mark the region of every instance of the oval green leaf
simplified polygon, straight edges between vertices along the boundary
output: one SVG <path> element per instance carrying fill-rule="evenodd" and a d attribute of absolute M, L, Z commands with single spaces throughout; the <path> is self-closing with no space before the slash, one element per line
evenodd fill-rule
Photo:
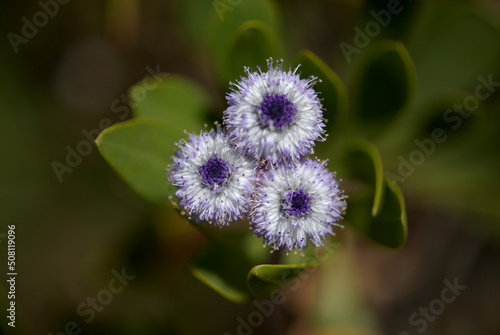
<path fill-rule="evenodd" d="M 246 282 L 248 271 L 257 264 L 260 264 L 269 260 L 270 255 L 269 251 L 262 247 L 262 241 L 254 236 L 248 228 L 246 221 L 241 224 L 235 223 L 228 229 L 221 230 L 207 225 L 196 224 L 195 227 L 201 230 L 210 240 L 210 244 L 204 249 L 196 260 L 192 263 L 191 268 L 193 275 L 224 297 L 235 302 L 245 302 L 250 296 Z"/>
<path fill-rule="evenodd" d="M 279 40 L 269 26 L 260 21 L 248 21 L 241 25 L 235 32 L 230 41 L 225 59 L 225 81 L 227 82 L 236 80 L 239 76 L 244 74 L 244 67 L 254 68 L 259 65 L 261 66 L 265 65 L 267 59 L 271 57 L 276 58 L 281 57 L 281 48 Z"/>
<path fill-rule="evenodd" d="M 368 236 L 382 245 L 392 248 L 398 248 L 404 245 L 407 239 L 407 221 L 405 204 L 403 195 L 396 181 L 386 177 L 384 184 L 385 190 L 384 195 L 385 195 L 378 214 L 372 218 L 369 225 Z"/>
<path fill-rule="evenodd" d="M 394 248 L 401 246 L 405 243 L 407 234 L 406 214 L 403 196 L 395 181 L 384 177 L 382 160 L 378 149 L 369 141 L 362 139 L 356 139 L 347 146 L 344 155 L 344 165 L 341 173 L 350 179 L 352 185 L 357 185 L 349 191 L 349 195 L 346 216 L 347 221 L 364 234 L 382 245 Z"/>
<path fill-rule="evenodd" d="M 372 217 L 377 215 L 381 208 L 381 201 L 384 192 L 383 183 L 383 163 L 379 152 L 376 146 L 366 139 L 359 138 L 351 141 L 346 147 L 344 155 L 344 165 L 342 175 L 361 181 L 363 185 L 362 194 L 368 194 L 370 205 L 370 209 L 369 213 Z M 354 211 L 349 207 L 348 213 Z"/>
<path fill-rule="evenodd" d="M 242 303 L 248 300 L 250 296 L 247 288 L 245 279 L 248 269 L 252 267 L 243 256 L 231 249 L 219 243 L 210 243 L 202 252 L 200 256 L 192 263 L 190 269 L 194 276 L 221 295 L 232 302 Z"/>
<path fill-rule="evenodd" d="M 183 135 L 181 128 L 171 126 L 157 119 L 139 118 L 117 124 L 105 129 L 96 140 L 97 145 L 102 155 L 124 181 L 140 196 L 149 201 L 159 204 L 165 204 L 169 202 L 169 197 L 173 192 L 173 188 L 168 186 L 165 169 L 170 162 L 170 158 L 174 152 L 174 142 L 178 141 Z"/>
<path fill-rule="evenodd" d="M 315 261 L 311 261 L 311 262 L 299 264 L 262 264 L 253 267 L 248 274 L 247 278 L 247 282 L 250 292 L 256 297 L 264 298 L 265 297 L 269 297 L 274 290 L 278 289 L 285 284 L 295 281 L 298 284 L 300 284 L 299 274 L 305 270 L 315 268 L 319 263 Z"/>
<path fill-rule="evenodd" d="M 315 54 L 307 50 L 303 50 L 298 53 L 293 62 L 293 67 L 300 65 L 301 78 L 306 78 L 310 76 L 318 77 L 321 81 L 315 85 L 315 90 L 321 93 L 322 102 L 325 109 L 324 117 L 328 120 L 327 127 L 328 135 L 337 137 L 345 127 L 347 119 L 347 95 L 345 85 L 335 72 Z"/>
<path fill-rule="evenodd" d="M 366 122 L 371 129 L 374 124 L 384 125 L 393 118 L 406 107 L 413 95 L 416 82 L 415 70 L 410 57 L 403 44 L 397 41 L 382 41 L 367 49 L 363 59 L 360 60 L 360 70 L 356 77 L 356 90 L 357 94 L 354 97 L 355 109 L 355 113 L 360 122 Z"/>
<path fill-rule="evenodd" d="M 226 56 L 228 52 L 231 41 L 238 28 L 247 21 L 259 21 L 270 27 L 271 30 L 276 31 L 279 26 L 279 12 L 273 3 L 267 0 L 254 0 L 250 1 L 241 1 L 233 5 L 227 2 L 221 1 L 214 1 L 214 10 L 212 14 L 211 26 L 209 28 L 209 46 L 214 64 L 214 69 L 218 76 L 220 81 L 225 85 L 227 85 Z M 267 55 L 262 61 L 263 62 L 271 55 Z M 229 78 L 229 80 L 234 80 L 238 78 Z"/>
<path fill-rule="evenodd" d="M 206 121 L 205 116 L 207 110 L 210 104 L 210 98 L 202 87 L 192 80 L 184 76 L 178 75 L 161 75 L 147 78 L 130 88 L 129 93 L 130 102 L 133 109 L 133 114 L 137 117 L 149 117 L 162 119 L 182 129 L 192 132 L 198 132 Z"/>

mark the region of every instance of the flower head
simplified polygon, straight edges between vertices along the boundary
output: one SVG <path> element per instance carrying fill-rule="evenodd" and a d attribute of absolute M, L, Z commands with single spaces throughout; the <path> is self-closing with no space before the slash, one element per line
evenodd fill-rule
<path fill-rule="evenodd" d="M 206 131 L 201 131 L 200 135 L 190 135 L 188 141 L 183 141 L 177 144 L 179 148 L 172 160 L 173 164 L 168 167 L 167 171 L 170 182 L 177 187 L 176 195 L 179 199 L 178 205 L 183 211 L 187 211 L 192 218 L 198 221 L 207 221 L 211 224 L 215 224 L 220 226 L 228 224 L 246 214 L 248 210 L 249 199 L 256 173 L 255 164 L 249 160 L 240 152 L 235 150 L 230 144 L 225 133 L 218 126 L 216 130 Z"/>
<path fill-rule="evenodd" d="M 304 155 L 312 153 L 316 141 L 323 138 L 324 126 L 322 104 L 312 87 L 318 80 L 314 77 L 302 80 L 297 73 L 298 67 L 293 70 L 284 71 L 280 60 L 275 67 L 271 58 L 268 62 L 268 72 L 262 72 L 259 66 L 259 72 L 253 72 L 248 68 L 244 68 L 248 77 L 241 77 L 240 81 L 235 84 L 231 83 L 232 91 L 227 96 L 229 106 L 224 113 L 224 119 L 230 140 L 238 147 L 257 159 L 281 165 L 296 162 Z"/>
<path fill-rule="evenodd" d="M 295 249 L 305 249 L 308 238 L 315 247 L 323 245 L 323 237 L 333 234 L 333 226 L 341 219 L 346 207 L 344 196 L 338 187 L 338 183 L 333 174 L 327 170 L 325 163 L 307 158 L 291 168 L 284 166 L 278 166 L 260 174 L 258 178 L 256 192 L 251 200 L 252 206 L 250 217 L 251 227 L 256 235 L 263 237 L 266 244 L 272 244 L 274 249 L 284 249 L 288 251 Z"/>

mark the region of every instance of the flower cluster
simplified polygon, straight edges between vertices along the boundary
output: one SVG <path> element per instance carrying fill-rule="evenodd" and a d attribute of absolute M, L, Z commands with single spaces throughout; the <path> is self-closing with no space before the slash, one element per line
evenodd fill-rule
<path fill-rule="evenodd" d="M 224 127 L 217 125 L 212 131 L 202 130 L 199 135 L 190 135 L 188 140 L 177 143 L 179 148 L 167 170 L 169 181 L 177 187 L 176 196 L 179 200 L 177 204 L 193 220 L 221 227 L 243 217 L 247 217 L 254 234 L 263 238 L 273 249 L 302 250 L 306 247 L 308 239 L 314 246 L 322 246 L 324 237 L 333 234 L 333 228 L 341 218 L 347 206 L 334 174 L 327 170 L 326 163 L 306 157 L 312 152 L 316 141 L 324 139 L 325 126 L 321 101 L 312 87 L 319 80 L 314 77 L 301 79 L 296 69 L 284 71 L 281 60 L 275 64 L 271 58 L 268 62 L 268 69 L 265 73 L 259 67 L 257 72 L 245 67 L 246 76 L 236 83 L 231 83 L 231 92 L 227 95 L 228 107 L 224 112 Z"/>

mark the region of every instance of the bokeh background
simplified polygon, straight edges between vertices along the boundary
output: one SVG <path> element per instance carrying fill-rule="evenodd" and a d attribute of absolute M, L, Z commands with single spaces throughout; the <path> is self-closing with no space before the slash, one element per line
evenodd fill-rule
<path fill-rule="evenodd" d="M 150 204 L 135 195 L 98 153 L 96 145 L 88 140 L 105 127 L 132 117 L 125 98 L 130 87 L 146 77 L 160 73 L 185 75 L 203 86 L 210 100 L 209 120 L 221 119 L 227 82 L 221 77 L 210 36 L 211 24 L 239 14 L 251 0 L 234 1 L 100 0 L 39 1 L 1 0 L 0 5 L 2 40 L 0 51 L 0 160 L 0 247 L 2 264 L 0 273 L 2 334 L 70 334 L 68 323 L 75 322 L 83 334 L 238 334 L 239 316 L 245 320 L 257 308 L 252 303 L 238 304 L 228 301 L 192 276 L 188 263 L 206 242 L 206 238 L 170 207 Z M 336 242 L 341 245 L 330 260 L 307 276 L 296 290 L 285 288 L 287 298 L 262 325 L 252 330 L 254 334 L 500 334 L 500 260 L 499 131 L 500 91 L 498 85 L 459 130 L 447 132 L 452 138 L 441 146 L 400 185 L 406 197 L 409 235 L 406 245 L 396 250 L 383 247 L 361 236 L 348 225 L 338 235 Z M 389 171 L 397 171 L 399 154 L 406 158 L 415 148 L 412 140 L 426 138 L 427 133 L 441 124 L 443 112 L 475 91 L 479 75 L 500 82 L 500 2 L 493 0 L 461 1 L 400 1 L 403 9 L 369 44 L 388 38 L 402 41 L 415 65 L 417 81 L 412 114 L 395 133 L 403 136 L 380 139 Z M 340 47 L 342 41 L 355 46 L 356 28 L 363 30 L 366 23 L 374 20 L 369 11 L 385 9 L 390 1 L 348 0 L 316 1 L 268 1 L 286 64 L 302 49 L 311 50 L 333 69 L 349 86 L 365 47 L 348 62 Z M 16 224 L 17 270 L 16 294 L 17 320 L 15 331 L 6 326 L 6 234 L 8 224 Z M 98 312 L 90 323 L 77 310 L 78 306 L 108 287 L 114 271 L 123 271 L 134 278 Z M 408 318 L 440 297 L 447 279 L 468 287 L 422 328 L 422 323 L 412 324 Z M 36 29 L 23 28 L 47 3 L 57 4 L 47 8 L 54 14 Z M 53 167 L 59 163 L 67 165 L 67 154 L 78 147 L 86 154 L 74 159 L 67 171 L 58 176 Z M 12 36 L 31 35 L 14 46 Z M 228 9 L 221 18 L 215 7 Z"/>

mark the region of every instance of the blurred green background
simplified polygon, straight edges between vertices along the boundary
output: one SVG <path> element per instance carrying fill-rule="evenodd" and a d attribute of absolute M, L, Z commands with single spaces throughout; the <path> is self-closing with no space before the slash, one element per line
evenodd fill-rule
<path fill-rule="evenodd" d="M 255 303 L 231 303 L 197 280 L 189 271 L 189 262 L 206 243 L 206 238 L 170 207 L 151 204 L 135 195 L 102 158 L 92 140 L 107 126 L 131 118 L 131 107 L 126 97 L 131 86 L 155 74 L 184 75 L 203 88 L 191 103 L 204 102 L 207 121 L 220 120 L 226 105 L 224 94 L 230 80 L 243 73 L 241 64 L 267 48 L 290 64 L 301 50 L 309 50 L 321 58 L 345 83 L 351 112 L 348 119 L 364 121 L 347 129 L 375 142 L 384 160 L 384 171 L 398 174 L 402 158 L 410 161 L 419 141 L 430 138 L 437 127 L 449 137 L 399 182 L 406 199 L 409 232 L 407 244 L 395 251 L 372 242 L 347 225 L 334 241 L 340 245 L 324 265 L 301 278 L 299 287 L 285 287 L 286 301 L 252 331 L 256 334 L 500 334 L 500 289 L 500 157 L 498 148 L 500 129 L 500 86 L 491 85 L 490 95 L 469 113 L 446 114 L 446 110 L 476 94 L 481 77 L 500 83 L 500 2 L 492 0 L 462 1 L 403 1 L 385 27 L 366 33 L 367 22 L 380 22 L 373 16 L 396 2 L 377 0 L 287 1 L 227 0 L 213 1 L 111 0 L 27 1 L 1 0 L 0 7 L 3 42 L 0 51 L 0 135 L 1 143 L 0 234 L 7 234 L 7 225 L 16 224 L 17 279 L 16 286 L 16 330 L 9 329 L 1 312 L 3 334 L 70 334 L 74 322 L 83 334 L 238 334 L 240 324 L 256 311 Z M 386 69 L 384 63 L 367 75 L 364 67 L 381 40 L 399 40 L 411 59 L 416 77 L 404 106 L 391 115 L 391 102 L 397 104 L 402 92 L 391 95 L 384 88 Z M 228 42 L 242 24 L 271 32 L 270 45 L 255 45 L 243 38 L 236 45 Z M 447 280 L 468 286 L 452 303 L 439 304 Z M 122 269 L 133 278 L 117 293 L 107 296 L 103 292 Z M 77 308 L 97 296 L 106 301 L 91 320 Z M 7 307 L 6 257 L 2 255 L 0 305 L 2 312 Z M 317 153 L 331 159 L 330 166 L 338 168 L 327 147 Z M 422 308 L 430 308 L 431 316 L 410 318 Z M 341 44 L 346 43 L 358 50 L 346 57 Z M 0 254 L 6 255 L 6 236 L 0 235 Z M 236 62 L 226 59 L 231 54 L 240 55 Z M 357 186 L 346 182 L 347 194 Z M 271 55 L 263 53 L 261 64 Z M 368 37 L 363 43 L 359 30 Z M 251 333 L 240 327 L 240 333 Z"/>

